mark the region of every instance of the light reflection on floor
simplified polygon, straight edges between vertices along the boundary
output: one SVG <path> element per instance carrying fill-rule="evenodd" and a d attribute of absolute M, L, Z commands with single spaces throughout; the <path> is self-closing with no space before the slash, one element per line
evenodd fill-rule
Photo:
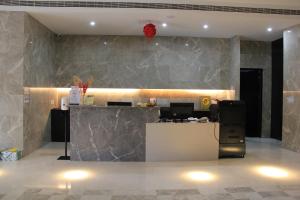
<path fill-rule="evenodd" d="M 72 188 L 71 185 L 71 183 L 67 183 L 63 184 L 58 184 L 57 187 L 58 189 L 69 190 Z"/>
<path fill-rule="evenodd" d="M 67 170 L 63 172 L 59 175 L 60 178 L 64 180 L 74 181 L 78 181 L 86 179 L 91 178 L 91 172 L 87 170 L 79 169 L 75 170 Z"/>
<path fill-rule="evenodd" d="M 213 174 L 209 172 L 203 171 L 190 171 L 185 173 L 184 174 L 184 178 L 189 181 L 202 182 L 208 182 L 216 180 L 216 175 Z"/>
<path fill-rule="evenodd" d="M 278 179 L 285 179 L 292 178 L 292 176 L 290 170 L 286 169 L 276 166 L 259 166 L 255 168 L 258 174 L 262 175 L 263 176 Z"/>

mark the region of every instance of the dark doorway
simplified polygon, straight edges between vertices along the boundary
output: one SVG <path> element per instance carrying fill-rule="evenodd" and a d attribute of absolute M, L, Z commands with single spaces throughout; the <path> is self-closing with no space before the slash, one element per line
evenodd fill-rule
<path fill-rule="evenodd" d="M 262 69 L 252 69 L 244 68 L 240 70 L 240 99 L 244 101 L 246 105 L 246 136 L 249 137 L 261 137 L 262 112 Z"/>
<path fill-rule="evenodd" d="M 272 93 L 271 114 L 271 137 L 280 140 L 282 140 L 282 103 L 283 93 L 282 95 L 283 87 L 283 39 L 280 39 L 273 42 L 272 43 Z"/>

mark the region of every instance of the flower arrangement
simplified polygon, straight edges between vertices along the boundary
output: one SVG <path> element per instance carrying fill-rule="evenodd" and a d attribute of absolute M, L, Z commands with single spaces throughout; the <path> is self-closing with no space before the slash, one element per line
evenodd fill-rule
<path fill-rule="evenodd" d="M 73 76 L 73 83 L 74 85 L 79 87 L 82 91 L 83 97 L 84 97 L 86 93 L 88 88 L 92 85 L 94 80 L 93 77 L 91 77 L 85 82 L 84 82 L 77 76 Z"/>

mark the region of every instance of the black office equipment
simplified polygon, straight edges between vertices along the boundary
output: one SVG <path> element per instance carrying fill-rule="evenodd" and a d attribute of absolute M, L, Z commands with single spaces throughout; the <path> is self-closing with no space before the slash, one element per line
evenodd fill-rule
<path fill-rule="evenodd" d="M 210 119 L 210 112 L 208 111 L 203 111 L 195 110 L 192 112 L 192 116 L 190 117 L 198 118 L 199 119 L 203 117 L 206 117 Z"/>
<path fill-rule="evenodd" d="M 163 122 L 165 122 L 174 118 L 171 112 L 171 111 L 170 107 L 160 107 L 160 120 Z M 210 112 L 208 111 L 201 111 L 195 110 L 191 113 L 193 114 L 189 117 L 199 118 L 197 119 L 204 117 L 206 117 L 210 118 Z"/>
<path fill-rule="evenodd" d="M 218 122 L 219 120 L 219 108 L 218 104 L 211 104 L 209 108 L 209 112 L 210 114 L 209 118 L 211 122 Z"/>
<path fill-rule="evenodd" d="M 168 107 L 160 107 L 160 119 L 164 120 L 171 119 L 172 119 L 172 114 L 171 116 L 170 108 Z"/>
<path fill-rule="evenodd" d="M 246 109 L 244 101 L 222 101 L 218 103 L 219 109 L 219 114 L 220 132 L 219 141 L 220 145 L 219 152 L 219 158 L 234 157 L 244 157 L 246 152 L 245 137 Z"/>
<path fill-rule="evenodd" d="M 59 157 L 57 160 L 70 160 L 70 156 L 67 155 L 67 144 L 69 140 L 70 142 L 70 114 L 69 110 L 65 110 L 53 109 L 51 111 L 51 120 L 53 116 L 53 120 L 54 119 L 51 123 L 51 132 L 53 132 L 54 135 L 58 129 L 56 129 L 58 126 L 55 125 L 60 125 L 59 128 L 61 128 L 60 132 L 61 131 L 63 130 L 63 134 L 64 138 L 63 141 L 65 144 L 65 148 L 64 155 Z M 60 133 L 60 137 L 61 137 L 61 133 Z M 63 128 L 62 129 L 62 124 L 63 126 Z"/>
<path fill-rule="evenodd" d="M 132 105 L 132 103 L 130 102 L 107 102 L 107 106 L 127 106 L 131 107 Z"/>
<path fill-rule="evenodd" d="M 170 110 L 172 117 L 172 119 L 178 119 L 183 120 L 193 116 L 194 107 L 194 103 L 170 103 Z"/>
<path fill-rule="evenodd" d="M 66 132 L 67 142 L 71 141 L 70 140 L 70 118 L 69 111 L 65 111 L 60 109 L 52 109 L 51 112 L 51 141 L 54 142 L 65 142 L 65 128 L 66 128 Z M 67 121 L 66 122 L 67 126 L 65 127 L 65 116 Z M 65 115 L 66 113 L 66 117 Z"/>

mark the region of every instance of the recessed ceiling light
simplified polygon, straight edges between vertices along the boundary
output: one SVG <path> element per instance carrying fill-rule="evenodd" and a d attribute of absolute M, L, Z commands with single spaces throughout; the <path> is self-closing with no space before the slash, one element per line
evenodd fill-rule
<path fill-rule="evenodd" d="M 272 29 L 274 28 L 271 27 L 267 28 L 268 33 L 269 32 L 272 32 L 274 30 Z"/>
<path fill-rule="evenodd" d="M 208 29 L 208 25 L 206 24 L 204 24 L 203 27 L 204 29 Z"/>
<path fill-rule="evenodd" d="M 91 21 L 90 24 L 90 26 L 95 26 L 96 25 L 95 21 Z"/>
<path fill-rule="evenodd" d="M 163 28 L 164 27 L 167 27 L 167 23 L 162 23 Z"/>

